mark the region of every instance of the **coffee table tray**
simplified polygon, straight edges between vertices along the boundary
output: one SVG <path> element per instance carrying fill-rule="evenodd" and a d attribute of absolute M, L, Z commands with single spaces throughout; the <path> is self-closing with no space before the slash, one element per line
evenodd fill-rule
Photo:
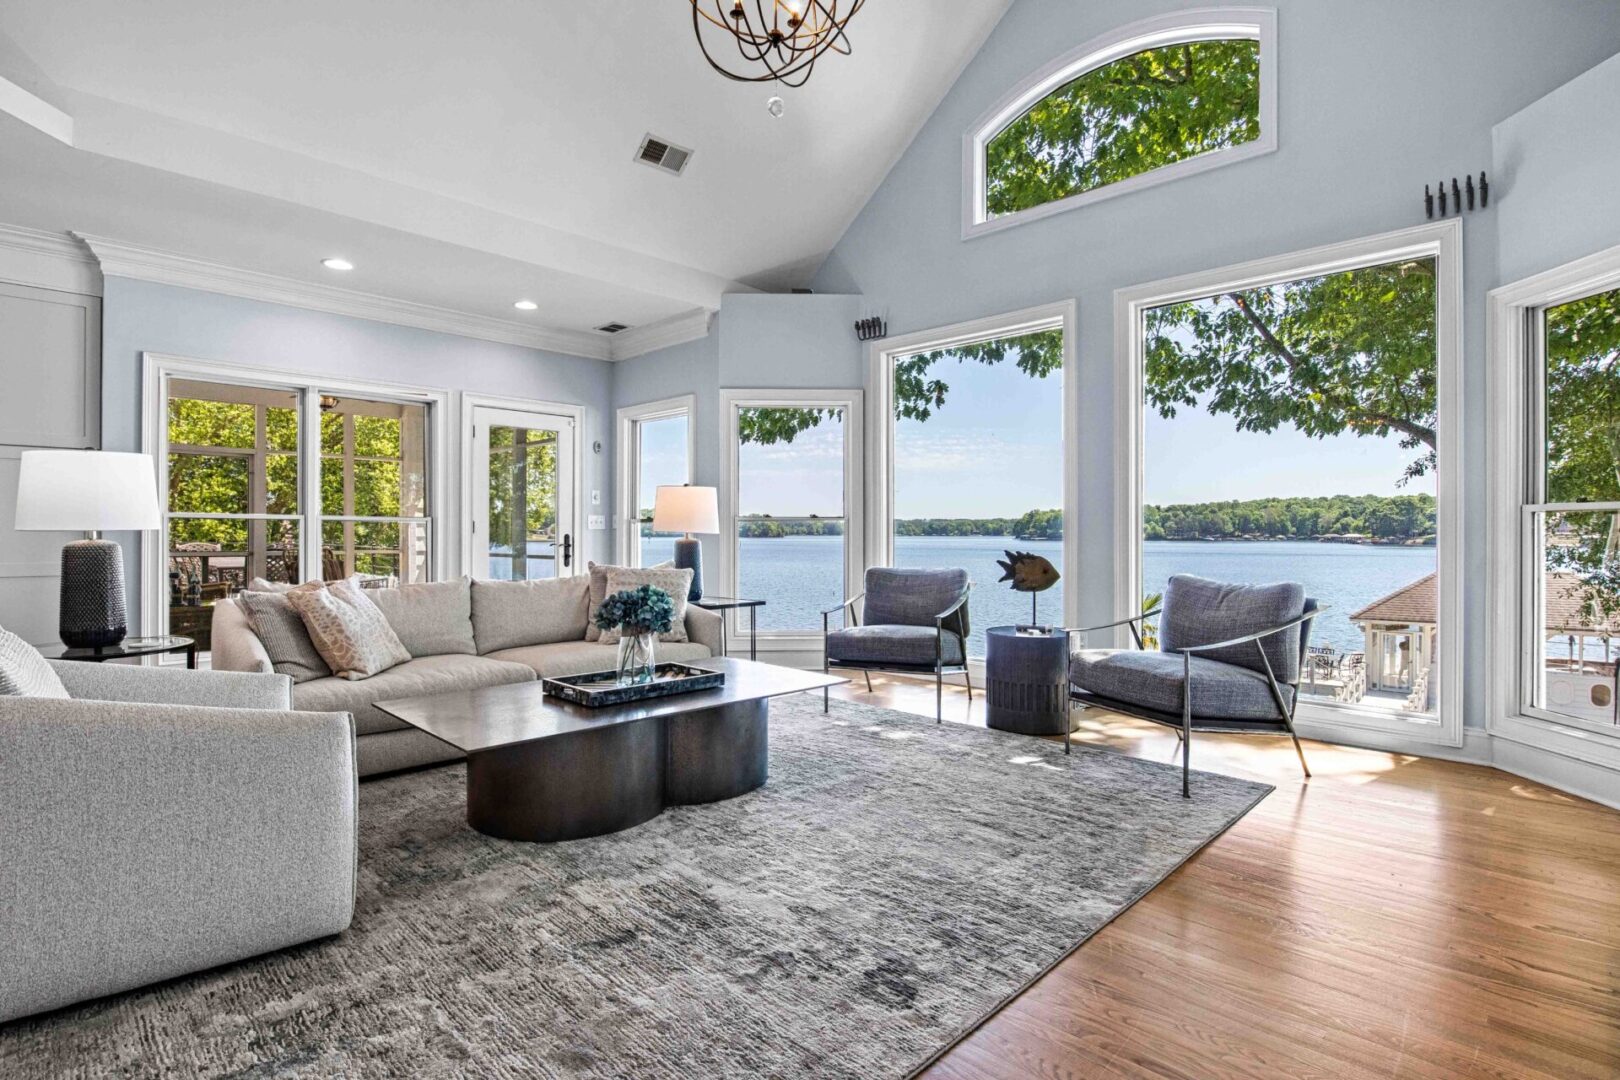
<path fill-rule="evenodd" d="M 653 680 L 643 683 L 620 683 L 616 670 L 542 679 L 545 693 L 573 703 L 588 707 L 601 707 L 721 687 L 725 682 L 725 673 L 674 663 L 662 663 L 655 666 Z"/>

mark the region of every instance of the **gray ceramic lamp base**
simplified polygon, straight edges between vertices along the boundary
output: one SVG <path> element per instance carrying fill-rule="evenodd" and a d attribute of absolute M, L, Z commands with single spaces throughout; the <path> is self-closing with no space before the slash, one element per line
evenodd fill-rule
<path fill-rule="evenodd" d="M 103 647 L 120 643 L 127 634 L 123 562 L 120 544 L 103 539 L 88 539 L 67 544 L 62 551 L 59 614 L 59 636 L 64 645 L 76 648 Z"/>
<path fill-rule="evenodd" d="M 699 541 L 688 536 L 674 541 L 673 564 L 678 569 L 692 569 L 692 578 L 688 600 L 695 601 L 702 599 L 702 587 L 701 546 Z"/>

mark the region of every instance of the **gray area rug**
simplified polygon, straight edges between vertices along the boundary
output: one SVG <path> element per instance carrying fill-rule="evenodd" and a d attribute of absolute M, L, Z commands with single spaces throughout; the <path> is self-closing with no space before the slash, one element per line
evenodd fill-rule
<path fill-rule="evenodd" d="M 824 718 L 818 697 L 802 696 L 773 703 L 770 784 L 730 803 L 672 809 L 650 823 L 612 836 L 543 847 L 485 838 L 464 825 L 464 769 L 450 766 L 361 784 L 359 905 L 352 928 L 340 937 L 0 1028 L 0 1074 L 13 1080 L 47 1076 L 265 1076 L 902 1077 L 923 1065 L 1129 905 L 1256 804 L 1271 788 L 1215 774 L 1194 774 L 1194 799 L 1182 800 L 1176 768 L 1080 747 L 1067 759 L 1057 744 L 841 702 Z"/>

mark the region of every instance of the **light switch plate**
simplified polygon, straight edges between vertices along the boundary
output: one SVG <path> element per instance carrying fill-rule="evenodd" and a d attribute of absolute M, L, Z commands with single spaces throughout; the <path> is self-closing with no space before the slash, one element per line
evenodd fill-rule
<path fill-rule="evenodd" d="M 588 515 L 588 528 L 594 530 L 601 530 L 606 528 L 605 519 L 605 515 Z"/>

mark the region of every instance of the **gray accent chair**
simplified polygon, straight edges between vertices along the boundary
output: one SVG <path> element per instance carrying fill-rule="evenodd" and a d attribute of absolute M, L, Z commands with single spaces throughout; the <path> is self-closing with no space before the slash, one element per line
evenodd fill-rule
<path fill-rule="evenodd" d="M 936 722 L 942 722 L 943 675 L 960 673 L 966 677 L 970 703 L 973 688 L 966 660 L 966 642 L 969 632 L 968 600 L 971 584 L 965 569 L 917 569 L 871 568 L 866 571 L 864 592 L 823 613 L 824 673 L 838 667 L 865 671 L 869 691 L 871 671 L 933 675 L 936 683 Z M 844 627 L 833 630 L 831 617 L 843 612 Z M 865 626 L 854 606 L 864 599 Z M 828 694 L 824 689 L 824 712 L 828 707 Z"/>
<path fill-rule="evenodd" d="M 0 1021 L 35 1014 L 339 933 L 349 927 L 354 909 L 357 844 L 357 789 L 352 718 L 344 713 L 292 712 L 287 676 L 53 662 L 71 698 L 0 697 Z"/>
<path fill-rule="evenodd" d="M 1190 745 L 1192 732 L 1254 732 L 1290 735 L 1306 777 L 1311 776 L 1293 724 L 1312 622 L 1325 610 L 1296 583 L 1254 586 L 1225 584 L 1189 575 L 1177 575 L 1168 582 L 1161 608 L 1109 624 L 1071 631 L 1072 635 L 1129 626 L 1136 650 L 1072 648 L 1070 660 L 1071 698 L 1081 703 L 1175 727 L 1182 746 L 1184 796 L 1190 796 Z M 1160 651 L 1143 651 L 1142 623 L 1158 615 Z"/>

